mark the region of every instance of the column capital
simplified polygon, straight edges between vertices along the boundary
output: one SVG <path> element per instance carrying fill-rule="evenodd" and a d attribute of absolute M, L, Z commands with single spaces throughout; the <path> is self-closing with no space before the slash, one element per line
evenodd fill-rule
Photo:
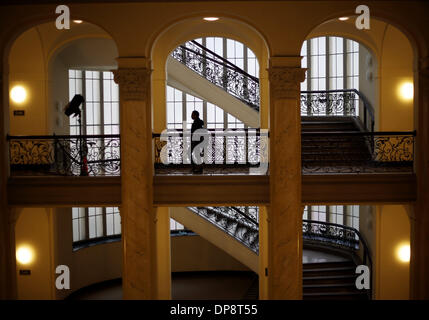
<path fill-rule="evenodd" d="M 137 68 L 120 68 L 116 70 L 113 70 L 114 76 L 114 81 L 119 85 L 120 93 L 121 100 L 146 100 L 150 92 L 150 77 L 152 70 L 148 68 L 142 67 Z"/>
<path fill-rule="evenodd" d="M 269 80 L 272 96 L 275 99 L 296 99 L 299 97 L 300 87 L 300 83 L 305 80 L 305 75 L 306 69 L 298 67 L 280 66 L 273 66 L 268 69 L 269 76 Z"/>

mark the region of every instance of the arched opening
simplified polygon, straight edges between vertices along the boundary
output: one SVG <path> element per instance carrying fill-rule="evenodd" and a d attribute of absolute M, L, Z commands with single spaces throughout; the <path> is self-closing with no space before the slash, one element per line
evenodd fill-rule
<path fill-rule="evenodd" d="M 416 103 L 413 93 L 415 54 L 414 50 L 406 35 L 390 23 L 371 17 L 371 29 L 363 32 L 355 28 L 355 17 L 341 20 L 336 18 L 325 22 L 313 29 L 308 35 L 302 47 L 303 67 L 308 68 L 305 82 L 301 84 L 301 107 L 303 131 L 309 130 L 311 116 L 325 116 L 333 127 L 329 130 L 318 123 L 319 136 L 329 142 L 323 144 L 323 150 L 319 141 L 319 150 L 312 149 L 313 155 L 309 156 L 311 145 L 310 140 L 316 137 L 309 132 L 303 135 L 303 155 L 303 166 L 313 160 L 314 154 L 319 152 L 319 159 L 328 162 L 331 167 L 340 166 L 340 159 L 345 158 L 355 166 L 359 166 L 358 154 L 362 157 L 369 147 L 368 161 L 380 160 L 385 172 L 394 169 L 387 167 L 395 161 L 409 162 L 407 172 L 413 172 L 414 148 L 415 112 L 414 107 Z M 397 298 L 409 299 L 409 267 L 394 257 L 395 247 L 404 242 L 410 242 L 410 224 L 403 221 L 407 214 L 402 206 L 383 207 L 356 203 L 352 206 L 339 203 L 329 203 L 306 206 L 303 218 L 308 224 L 305 235 L 308 237 L 316 234 L 317 224 L 332 223 L 341 225 L 334 228 L 354 228 L 354 239 L 361 243 L 357 246 L 357 254 L 361 256 L 359 264 L 364 262 L 372 268 L 372 297 L 376 299 Z M 395 288 L 394 293 L 388 294 L 392 275 L 392 268 L 398 272 L 401 281 Z M 397 223 L 397 235 L 388 234 L 387 230 Z M 356 123 L 348 127 L 338 121 L 348 121 L 352 119 Z M 398 217 L 396 221 L 387 221 L 388 209 L 394 217 Z M 362 247 L 369 253 L 370 261 L 362 256 Z M 400 155 L 404 150 L 406 154 L 405 158 Z M 336 132 L 326 135 L 327 130 Z M 360 150 L 359 143 L 366 146 Z M 357 172 L 366 172 L 362 167 Z M 372 111 L 365 114 L 365 108 Z M 316 121 L 326 121 L 320 117 Z M 342 171 L 338 167 L 332 171 Z M 391 261 L 389 267 L 385 261 Z M 368 125 L 372 121 L 374 125 Z"/>
<path fill-rule="evenodd" d="M 252 28 L 238 21 L 221 17 L 217 22 L 209 23 L 199 17 L 182 21 L 166 31 L 156 40 L 152 52 L 153 129 L 159 133 L 165 129 L 172 131 L 191 129 L 192 120 L 191 115 L 192 111 L 197 110 L 207 129 L 220 131 L 237 129 L 242 130 L 268 128 L 268 87 L 266 70 L 268 63 L 268 50 L 262 37 Z M 259 239 L 257 229 L 252 218 L 258 220 L 257 207 L 214 207 L 169 207 L 171 220 L 169 226 L 172 231 L 171 246 L 172 298 L 188 293 L 188 298 L 199 299 L 216 298 L 231 299 L 243 299 L 250 292 L 249 287 L 258 288 L 258 263 Z M 205 155 L 210 165 L 223 165 L 227 156 L 230 143 L 221 136 L 210 149 L 211 152 L 221 148 L 220 157 Z M 203 290 L 199 296 L 195 294 L 204 287 L 208 288 L 217 282 L 226 284 L 215 289 Z M 237 154 L 231 156 L 231 167 L 246 159 L 238 159 Z M 185 277 L 183 271 L 193 271 L 195 279 Z M 252 234 L 245 235 L 251 228 L 250 224 L 255 227 Z M 225 250 L 213 250 L 212 244 Z M 206 271 L 207 275 L 197 280 L 202 275 L 201 271 Z M 232 236 L 237 238 L 231 242 L 228 238 Z M 246 217 L 251 219 L 246 226 Z M 234 224 L 233 231 L 228 225 Z M 182 263 L 186 256 L 187 264 Z"/>
<path fill-rule="evenodd" d="M 106 160 L 114 153 L 119 154 L 119 144 L 114 146 L 106 136 L 119 133 L 119 91 L 111 70 L 117 68 L 116 58 L 118 54 L 116 43 L 108 33 L 96 25 L 84 21 L 78 24 L 72 21 L 70 31 L 57 30 L 52 22 L 36 25 L 19 35 L 12 44 L 9 55 L 9 89 L 19 86 L 25 90 L 27 96 L 20 103 L 10 98 L 9 111 L 10 136 L 17 139 L 10 139 L 11 153 L 11 175 L 19 174 L 34 176 L 43 172 L 53 175 L 79 175 L 82 166 L 78 164 L 82 146 L 77 143 L 79 135 L 84 135 L 87 146 L 87 159 L 96 161 Z M 63 298 L 75 290 L 90 284 L 121 277 L 121 222 L 118 207 L 76 207 L 72 208 L 22 208 L 15 229 L 16 247 L 25 242 L 36 248 L 38 257 L 30 267 L 35 271 L 30 283 L 18 275 L 18 298 L 37 298 L 54 299 Z M 67 265 L 74 274 L 71 280 L 71 291 L 53 290 L 47 283 L 54 287 L 52 277 L 58 264 Z M 84 103 L 79 106 L 81 113 L 81 127 L 76 117 L 65 115 L 65 108 L 76 94 L 84 96 Z M 114 174 L 94 163 L 94 167 L 90 164 L 88 176 L 102 172 L 106 175 Z M 107 257 L 111 261 L 107 269 L 102 261 Z M 92 265 L 95 269 L 81 269 L 82 265 Z M 41 292 L 33 289 L 42 286 L 48 290 Z M 37 226 L 33 231 L 27 232 L 30 225 Z M 93 252 L 88 255 L 82 249 Z"/>

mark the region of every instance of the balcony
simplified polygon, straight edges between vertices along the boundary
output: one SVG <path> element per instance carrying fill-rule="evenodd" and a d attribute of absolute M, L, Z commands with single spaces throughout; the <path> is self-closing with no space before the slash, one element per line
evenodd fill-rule
<path fill-rule="evenodd" d="M 314 131 L 303 127 L 302 138 L 302 175 L 320 174 L 399 173 L 413 173 L 415 132 L 394 132 Z M 11 176 L 120 176 L 120 135 L 84 136 L 54 136 L 8 136 Z M 269 145 L 269 131 L 257 129 L 229 129 L 228 131 L 208 130 L 203 134 L 208 142 L 204 151 L 203 175 L 226 175 L 230 174 L 249 175 L 269 175 L 268 151 Z M 177 130 L 153 135 L 155 175 L 191 175 L 192 171 L 190 143 L 191 137 L 190 131 L 181 131 Z"/>

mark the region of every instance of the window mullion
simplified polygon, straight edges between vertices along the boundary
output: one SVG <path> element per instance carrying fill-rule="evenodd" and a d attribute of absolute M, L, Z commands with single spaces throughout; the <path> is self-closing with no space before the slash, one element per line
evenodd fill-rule
<path fill-rule="evenodd" d="M 82 104 L 82 111 L 81 122 L 82 132 L 79 133 L 85 135 L 86 135 L 87 131 L 86 124 L 86 114 L 87 110 L 86 105 L 87 98 L 86 95 L 86 70 L 82 70 L 82 91 L 83 95 L 85 98 Z"/>
<path fill-rule="evenodd" d="M 85 239 L 88 240 L 89 238 L 89 212 L 88 207 L 84 207 L 85 219 Z"/>
<path fill-rule="evenodd" d="M 102 207 L 102 211 L 103 227 L 103 236 L 107 236 L 107 214 L 106 207 Z M 113 223 L 114 225 L 114 220 Z"/>

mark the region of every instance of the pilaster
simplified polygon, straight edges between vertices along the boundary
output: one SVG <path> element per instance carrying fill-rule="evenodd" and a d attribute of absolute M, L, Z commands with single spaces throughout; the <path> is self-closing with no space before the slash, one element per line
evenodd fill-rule
<path fill-rule="evenodd" d="M 269 299 L 302 299 L 302 222 L 301 187 L 301 135 L 300 104 L 299 100 L 300 84 L 305 78 L 305 70 L 299 66 L 301 57 L 273 57 L 270 61 L 269 73 L 270 91 L 270 189 L 269 234 Z"/>
<path fill-rule="evenodd" d="M 150 65 L 145 58 L 118 58 L 119 69 L 114 71 L 114 81 L 119 84 L 120 96 L 121 138 L 121 190 L 122 202 L 121 207 L 123 247 L 123 293 L 124 299 L 156 299 L 156 251 L 155 212 L 153 206 L 153 168 L 151 146 L 151 121 L 150 80 L 151 70 L 146 66 Z"/>

